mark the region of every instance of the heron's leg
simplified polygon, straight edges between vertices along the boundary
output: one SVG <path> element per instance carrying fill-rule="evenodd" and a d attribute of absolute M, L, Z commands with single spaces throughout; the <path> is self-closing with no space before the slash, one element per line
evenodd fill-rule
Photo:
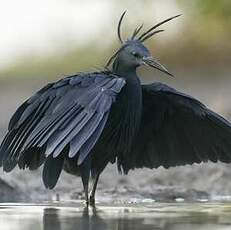
<path fill-rule="evenodd" d="M 88 186 L 89 176 L 85 175 L 82 174 L 82 181 L 84 189 L 85 199 L 87 205 L 88 203 Z"/>
<path fill-rule="evenodd" d="M 95 194 L 97 186 L 98 181 L 100 174 L 101 173 L 97 173 L 93 179 L 93 185 L 92 189 L 90 193 L 90 205 L 94 205 L 95 203 Z"/>

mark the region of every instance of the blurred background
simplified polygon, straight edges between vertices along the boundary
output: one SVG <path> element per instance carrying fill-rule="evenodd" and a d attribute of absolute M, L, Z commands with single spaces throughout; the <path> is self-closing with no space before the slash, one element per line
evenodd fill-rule
<path fill-rule="evenodd" d="M 181 0 L 151 0 L 135 1 L 79 0 L 36 0 L 9 0 L 0 2 L 0 28 L 1 32 L 0 45 L 0 141 L 6 131 L 10 117 L 19 105 L 34 92 L 49 82 L 54 81 L 67 75 L 82 71 L 93 71 L 104 66 L 107 60 L 119 46 L 116 30 L 119 17 L 126 8 L 128 11 L 122 26 L 124 38 L 128 37 L 137 25 L 144 23 L 145 29 L 168 17 L 182 13 L 181 17 L 163 26 L 165 32 L 150 39 L 146 44 L 154 56 L 158 58 L 176 77 L 173 79 L 156 71 L 144 69 L 138 70 L 143 82 L 162 81 L 201 100 L 210 108 L 231 119 L 231 64 L 231 1 L 227 0 L 214 1 L 206 0 L 185 1 Z M 231 175 L 230 165 L 210 163 L 183 167 L 167 170 L 160 168 L 156 170 L 140 170 L 130 173 L 128 177 L 117 175 L 115 166 L 109 166 L 99 182 L 99 196 L 109 192 L 110 197 L 116 194 L 157 199 L 174 199 L 178 197 L 201 199 L 217 199 L 217 197 L 230 198 L 231 190 L 231 183 L 226 183 Z M 39 199 L 52 199 L 58 194 L 66 199 L 78 197 L 82 189 L 81 180 L 63 173 L 55 192 L 48 192 L 43 187 L 40 172 L 21 172 L 17 170 L 9 174 L 0 173 L 2 181 L 2 199 L 11 200 L 18 200 L 20 196 L 15 196 L 15 191 L 19 191 L 22 196 Z"/>

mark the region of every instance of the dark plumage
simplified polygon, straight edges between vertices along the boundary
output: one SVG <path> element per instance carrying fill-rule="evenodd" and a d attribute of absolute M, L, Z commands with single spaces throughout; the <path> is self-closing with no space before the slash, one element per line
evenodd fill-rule
<path fill-rule="evenodd" d="M 90 176 L 94 181 L 89 202 L 94 203 L 95 192 L 99 176 L 109 162 L 116 162 L 120 171 L 126 173 L 131 169 L 146 167 L 155 168 L 162 166 L 166 167 L 196 163 L 210 160 L 214 162 L 221 161 L 227 163 L 231 161 L 231 124 L 226 120 L 206 107 L 195 99 L 161 83 L 155 83 L 147 85 L 142 85 L 136 73 L 137 66 L 145 65 L 150 66 L 170 75 L 167 69 L 151 56 L 147 48 L 143 45 L 144 41 L 164 30 L 154 30 L 159 26 L 179 16 L 171 17 L 152 27 L 137 38 L 143 26 L 136 28 L 129 40 L 123 42 L 121 35 L 120 28 L 125 12 L 120 19 L 118 29 L 118 37 L 122 44 L 121 48 L 109 59 L 105 71 L 90 73 L 82 73 L 65 78 L 57 82 L 49 84 L 43 88 L 21 105 L 10 120 L 8 131 L 0 147 L 0 163 L 4 170 L 9 172 L 17 165 L 22 169 L 28 168 L 33 171 L 44 164 L 43 175 L 43 180 L 46 187 L 52 189 L 56 185 L 62 169 L 72 174 L 81 176 L 87 201 L 88 203 L 88 184 Z"/>

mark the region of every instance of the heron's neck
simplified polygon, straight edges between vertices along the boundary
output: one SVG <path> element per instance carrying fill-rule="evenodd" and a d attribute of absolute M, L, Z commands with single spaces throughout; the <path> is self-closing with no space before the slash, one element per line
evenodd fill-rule
<path fill-rule="evenodd" d="M 118 98 L 119 103 L 116 103 L 116 111 L 119 111 L 120 115 L 120 118 L 116 124 L 119 129 L 117 129 L 117 133 L 119 141 L 117 145 L 117 151 L 119 154 L 119 158 L 122 159 L 124 158 L 124 154 L 126 154 L 130 151 L 132 144 L 136 137 L 138 133 L 140 125 L 141 120 L 142 108 L 142 91 L 141 84 L 139 78 L 136 73 L 136 68 L 131 68 L 122 64 L 119 60 L 115 60 L 113 64 L 113 73 L 114 73 L 124 78 L 126 82 L 126 84 L 119 95 Z M 123 144 L 126 143 L 126 146 Z"/>
<path fill-rule="evenodd" d="M 115 59 L 114 63 L 113 64 L 113 69 L 112 67 L 113 73 L 114 73 L 127 79 L 131 77 L 137 76 L 136 72 L 136 68 L 133 66 L 129 66 L 125 64 L 121 61 L 119 59 Z"/>

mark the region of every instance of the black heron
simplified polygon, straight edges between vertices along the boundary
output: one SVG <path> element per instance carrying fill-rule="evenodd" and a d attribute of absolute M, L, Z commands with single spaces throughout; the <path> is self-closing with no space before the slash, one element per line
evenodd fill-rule
<path fill-rule="evenodd" d="M 103 71 L 76 74 L 47 85 L 22 104 L 11 118 L 6 135 L 0 147 L 0 163 L 4 171 L 9 172 L 18 165 L 20 169 L 28 168 L 33 171 L 44 164 L 43 173 L 43 180 L 46 187 L 50 189 L 54 188 L 63 169 L 69 173 L 81 176 L 87 203 L 94 204 L 96 187 L 100 175 L 109 162 L 116 163 L 119 171 L 126 174 L 132 169 L 145 167 L 152 168 L 176 166 L 204 162 L 210 160 L 214 162 L 231 162 L 231 124 L 225 119 L 209 109 L 199 101 L 164 84 L 157 83 L 142 85 L 136 72 L 137 67 L 144 65 L 155 68 L 171 76 L 171 73 L 153 57 L 143 43 L 154 35 L 163 31 L 156 28 L 180 15 L 171 17 L 159 23 L 141 34 L 142 26 L 136 28 L 130 38 L 124 42 L 121 37 L 121 23 L 125 14 L 125 11 L 119 20 L 118 29 L 118 37 L 122 44 L 116 53 L 111 57 Z M 89 197 L 88 192 L 89 179 L 93 179 L 93 186 Z"/>

